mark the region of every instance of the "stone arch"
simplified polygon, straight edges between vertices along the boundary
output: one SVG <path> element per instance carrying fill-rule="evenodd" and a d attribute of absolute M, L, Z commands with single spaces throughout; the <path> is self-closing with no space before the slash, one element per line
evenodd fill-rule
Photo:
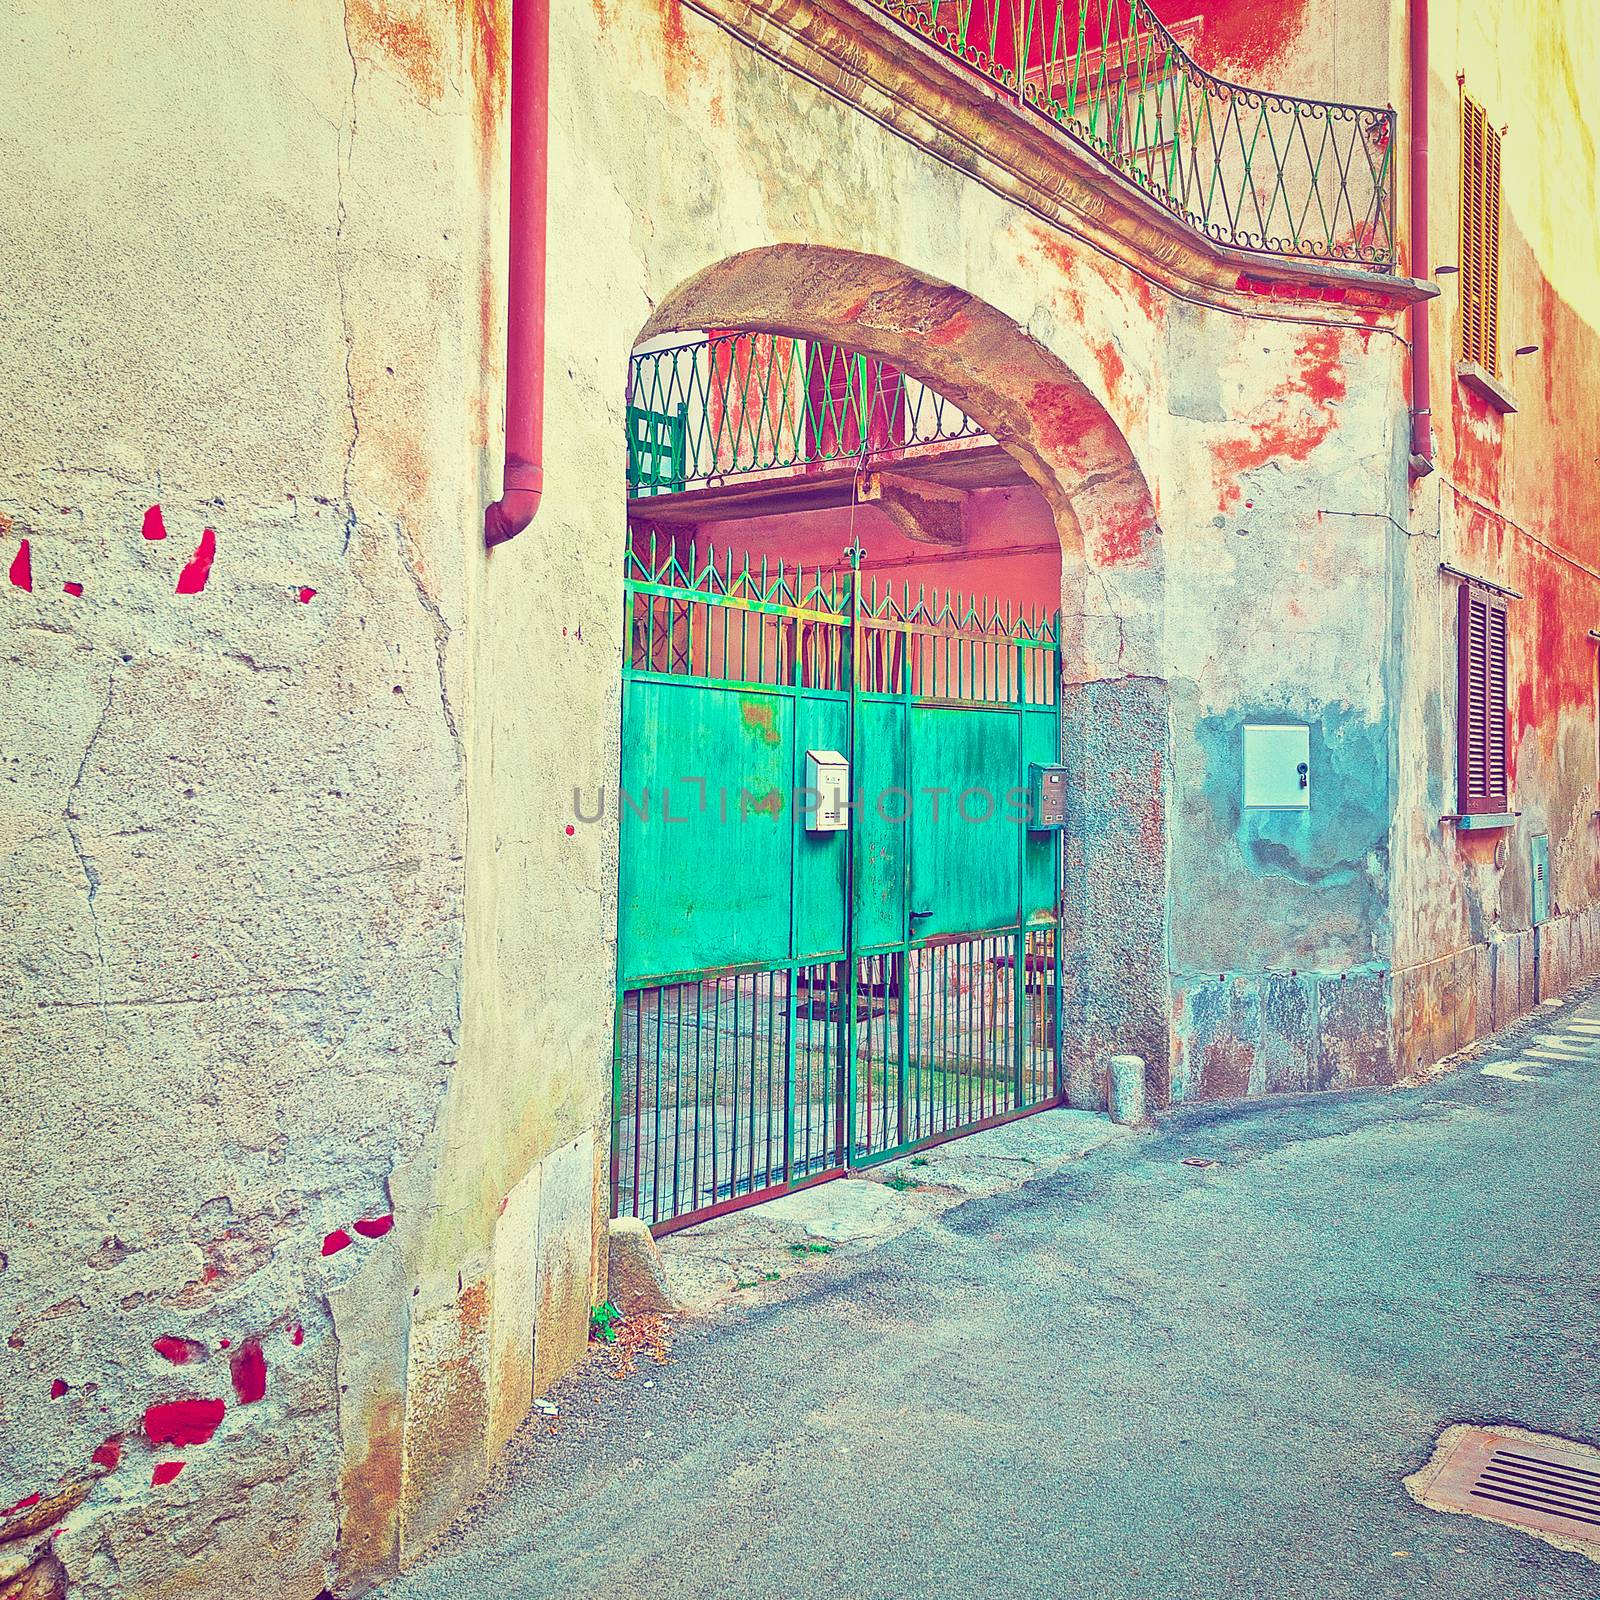
<path fill-rule="evenodd" d="M 839 342 L 894 363 L 960 406 L 1010 452 L 1044 496 L 1056 523 L 1063 550 L 1063 616 L 1067 673 L 1075 681 L 1122 676 L 1159 676 L 1162 549 L 1154 497 L 1125 437 L 1102 403 L 1063 360 L 1002 312 L 970 292 L 891 259 L 829 246 L 787 243 L 753 249 L 717 262 L 677 286 L 661 300 L 640 334 L 641 340 L 677 330 L 731 327 Z"/>
<path fill-rule="evenodd" d="M 779 243 L 748 250 L 711 264 L 665 293 L 639 334 L 639 343 L 677 331 L 734 328 L 833 342 L 887 360 L 956 403 L 1015 458 L 1051 509 L 1062 547 L 1062 755 L 1074 774 L 1075 826 L 1067 841 L 1062 890 L 1065 1035 L 1058 1048 L 1071 1104 L 1104 1106 L 1106 1056 L 1121 1051 L 1145 1057 L 1150 1098 L 1159 1105 L 1169 1099 L 1172 1044 L 1168 936 L 1170 721 L 1164 658 L 1164 555 L 1154 496 L 1120 426 L 1072 368 L 1004 312 L 969 291 L 886 257 L 826 245 Z"/>

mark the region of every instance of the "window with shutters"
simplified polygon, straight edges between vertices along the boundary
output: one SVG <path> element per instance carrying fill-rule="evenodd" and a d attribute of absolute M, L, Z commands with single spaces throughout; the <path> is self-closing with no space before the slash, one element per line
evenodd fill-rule
<path fill-rule="evenodd" d="M 1458 717 L 1458 811 L 1463 814 L 1497 813 L 1509 810 L 1507 742 L 1507 613 L 1504 598 L 1464 581 L 1460 588 L 1458 632 L 1459 682 Z"/>
<path fill-rule="evenodd" d="M 1489 124 L 1484 108 L 1469 96 L 1463 94 L 1459 278 L 1461 290 L 1461 360 L 1477 365 L 1492 376 L 1497 374 L 1501 185 L 1501 141 L 1499 132 Z"/>

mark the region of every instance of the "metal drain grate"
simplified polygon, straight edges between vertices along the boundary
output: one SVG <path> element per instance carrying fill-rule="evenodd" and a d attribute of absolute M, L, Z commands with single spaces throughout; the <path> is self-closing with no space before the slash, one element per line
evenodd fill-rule
<path fill-rule="evenodd" d="M 1522 1438 L 1478 1428 L 1463 1428 L 1454 1442 L 1445 1442 L 1431 1470 L 1418 1475 L 1417 1498 L 1438 1508 L 1464 1511 L 1584 1545 L 1600 1544 L 1600 1453 L 1579 1445 L 1540 1438 Z"/>

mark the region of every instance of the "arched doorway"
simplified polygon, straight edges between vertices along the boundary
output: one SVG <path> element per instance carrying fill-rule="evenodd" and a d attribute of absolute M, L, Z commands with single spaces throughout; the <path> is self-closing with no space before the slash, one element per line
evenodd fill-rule
<path fill-rule="evenodd" d="M 612 1208 L 663 1229 L 1061 1101 L 1068 1080 L 1061 1048 L 1070 936 L 1063 896 L 1063 667 L 1097 623 L 1082 541 L 1154 544 L 1142 483 L 1115 428 L 1059 362 L 988 306 L 875 258 L 783 248 L 713 268 L 660 310 L 632 358 L 628 400 L 629 501 Z M 947 367 L 961 400 L 937 387 L 933 368 Z"/>

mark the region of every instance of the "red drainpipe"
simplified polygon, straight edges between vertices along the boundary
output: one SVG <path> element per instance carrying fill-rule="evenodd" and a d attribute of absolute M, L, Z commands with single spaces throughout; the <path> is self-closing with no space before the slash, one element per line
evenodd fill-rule
<path fill-rule="evenodd" d="M 1412 0 L 1409 9 L 1410 138 L 1409 221 L 1410 275 L 1414 278 L 1430 277 L 1428 229 L 1428 133 L 1429 71 L 1428 0 Z M 1430 385 L 1430 340 L 1429 301 L 1418 301 L 1411 306 L 1411 432 L 1410 465 L 1413 476 L 1421 477 L 1434 470 Z"/>
<path fill-rule="evenodd" d="M 542 495 L 548 146 L 549 0 L 512 0 L 510 116 L 510 181 L 505 419 L 505 458 L 502 497 L 485 510 L 485 543 L 489 548 L 513 538 L 533 521 Z"/>

